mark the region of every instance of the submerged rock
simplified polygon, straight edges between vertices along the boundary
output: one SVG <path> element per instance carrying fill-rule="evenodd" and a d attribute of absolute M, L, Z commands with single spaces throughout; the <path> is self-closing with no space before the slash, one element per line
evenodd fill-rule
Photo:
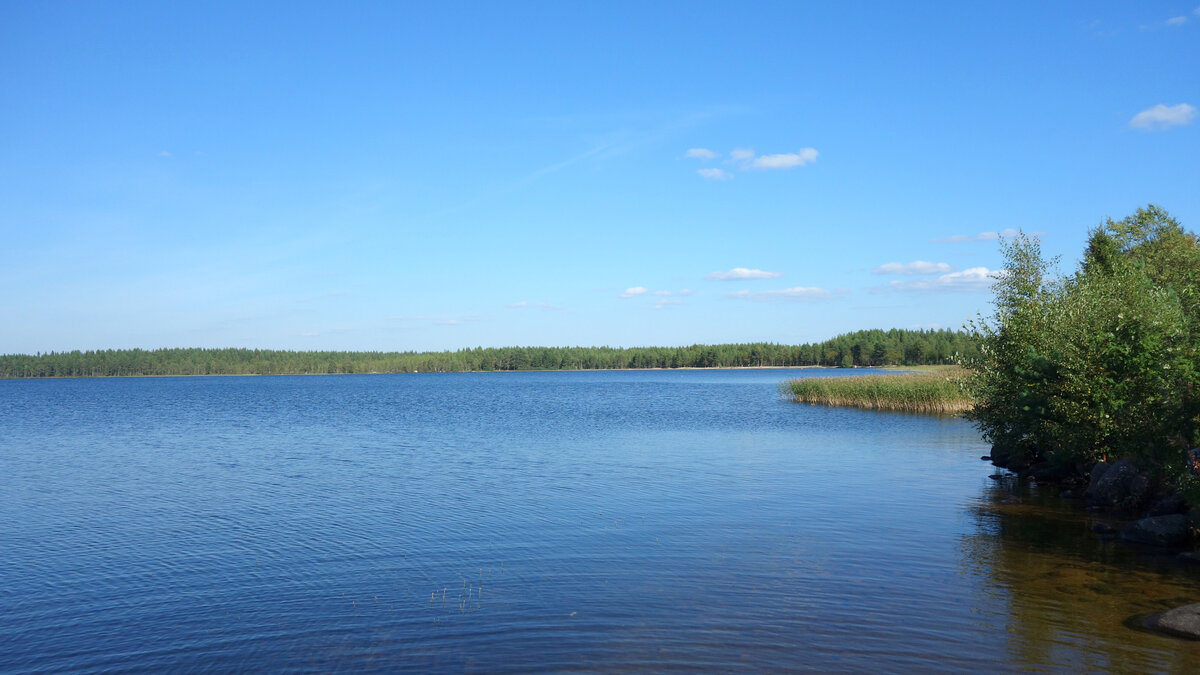
<path fill-rule="evenodd" d="M 1179 607 L 1160 613 L 1150 615 L 1143 620 L 1143 624 L 1148 628 L 1175 636 L 1196 640 L 1200 640 L 1200 603 L 1196 603 Z"/>
<path fill-rule="evenodd" d="M 1181 545 L 1187 541 L 1190 535 L 1189 518 L 1182 514 L 1172 514 L 1145 518 L 1132 522 L 1121 531 L 1121 538 L 1126 541 L 1166 547 Z"/>

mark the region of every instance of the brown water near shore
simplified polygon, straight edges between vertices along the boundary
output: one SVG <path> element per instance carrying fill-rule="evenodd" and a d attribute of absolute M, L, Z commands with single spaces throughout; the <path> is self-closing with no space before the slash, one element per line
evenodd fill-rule
<path fill-rule="evenodd" d="M 1059 498 L 1055 486 L 1038 486 L 1009 477 L 989 489 L 971 513 L 978 524 L 978 533 L 963 540 L 964 566 L 988 572 L 997 593 L 1004 595 L 1009 617 L 1004 632 L 996 637 L 1004 642 L 1013 663 L 1052 671 L 1085 672 L 1195 672 L 1200 666 L 1200 643 L 1151 633 L 1140 626 L 1142 616 L 1200 600 L 1200 565 L 1179 561 L 1175 552 L 1133 545 L 1090 532 L 1096 522 L 1118 523 L 1085 511 L 1081 502 Z"/>

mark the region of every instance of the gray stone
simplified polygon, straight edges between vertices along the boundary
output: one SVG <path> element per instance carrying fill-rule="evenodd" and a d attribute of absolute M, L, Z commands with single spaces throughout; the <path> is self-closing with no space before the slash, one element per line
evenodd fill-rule
<path fill-rule="evenodd" d="M 1121 538 L 1126 541 L 1166 547 L 1178 546 L 1186 542 L 1190 536 L 1189 520 L 1187 516 L 1180 514 L 1167 515 L 1145 518 L 1132 522 L 1121 531 Z"/>
<path fill-rule="evenodd" d="M 1119 460 L 1103 471 L 1099 478 L 1093 478 L 1092 484 L 1085 495 L 1091 504 L 1108 508 L 1132 509 L 1141 501 L 1149 487 L 1148 481 L 1129 460 Z"/>
<path fill-rule="evenodd" d="M 1187 503 L 1185 498 L 1178 493 L 1172 493 L 1161 498 L 1154 503 L 1147 512 L 1146 516 L 1155 516 L 1184 513 L 1187 513 Z"/>
<path fill-rule="evenodd" d="M 1200 603 L 1196 603 L 1179 607 L 1160 613 L 1150 615 L 1143 620 L 1144 625 L 1148 628 L 1175 636 L 1196 640 L 1200 640 Z"/>
<path fill-rule="evenodd" d="M 1087 492 L 1091 492 L 1095 489 L 1104 473 L 1108 469 L 1109 465 L 1103 461 L 1098 461 L 1093 466 L 1090 473 L 1089 486 L 1088 484 Z"/>

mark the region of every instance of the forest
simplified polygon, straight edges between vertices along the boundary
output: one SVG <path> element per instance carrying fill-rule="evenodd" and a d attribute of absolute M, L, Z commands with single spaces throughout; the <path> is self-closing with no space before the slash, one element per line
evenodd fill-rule
<path fill-rule="evenodd" d="M 438 352 L 293 351 L 234 348 L 217 349 L 185 348 L 100 350 L 0 355 L 0 378 L 139 376 L 320 374 L 632 369 L 659 368 L 926 365 L 951 363 L 957 359 L 974 357 L 978 352 L 974 338 L 960 330 L 883 330 L 873 329 L 847 333 L 820 343 L 793 345 L 766 343 L 619 348 L 607 347 L 484 347 Z"/>

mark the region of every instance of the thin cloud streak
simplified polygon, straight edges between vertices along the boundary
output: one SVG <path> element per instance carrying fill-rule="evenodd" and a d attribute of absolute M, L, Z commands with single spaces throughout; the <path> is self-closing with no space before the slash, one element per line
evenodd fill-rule
<path fill-rule="evenodd" d="M 745 299 L 759 302 L 772 301 L 808 301 L 830 299 L 834 294 L 828 290 L 816 287 L 806 287 L 798 286 L 792 288 L 752 292 L 748 290 L 741 290 L 727 294 L 728 298 Z"/>
<path fill-rule="evenodd" d="M 999 232 L 986 231 L 975 235 L 954 235 L 949 237 L 937 238 L 930 240 L 933 243 L 959 243 L 996 241 L 1001 238 L 1010 238 L 1015 237 L 1019 231 L 1010 227 Z"/>
<path fill-rule="evenodd" d="M 872 270 L 872 274 L 883 275 L 924 275 L 943 274 L 952 272 L 954 268 L 948 264 L 943 262 L 936 263 L 917 260 L 906 264 L 897 262 L 887 263 Z"/>
<path fill-rule="evenodd" d="M 768 279 L 782 277 L 784 273 L 770 272 L 758 269 L 752 269 L 741 267 L 736 267 L 725 272 L 715 271 L 704 276 L 704 280 L 715 281 L 738 281 L 747 280 Z"/>
<path fill-rule="evenodd" d="M 962 271 L 945 274 L 933 279 L 925 279 L 910 281 L 892 280 L 886 288 L 894 291 L 907 292 L 973 292 L 990 290 L 993 283 L 1004 272 L 1000 270 L 990 270 L 985 267 L 974 267 Z"/>

